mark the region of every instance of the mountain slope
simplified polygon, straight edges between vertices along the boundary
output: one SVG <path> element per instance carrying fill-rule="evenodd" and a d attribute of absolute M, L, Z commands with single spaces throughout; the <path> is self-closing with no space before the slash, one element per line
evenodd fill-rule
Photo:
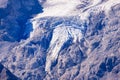
<path fill-rule="evenodd" d="M 21 0 L 17 2 L 17 6 L 20 2 L 20 8 L 18 6 L 11 9 L 7 9 L 11 7 L 6 7 L 6 2 L 0 6 L 0 16 L 6 13 L 5 17 L 1 16 L 0 20 L 1 20 L 0 28 L 1 32 L 0 43 L 0 62 L 12 72 L 23 80 L 119 80 L 120 78 L 120 35 L 120 15 L 119 17 L 120 11 L 120 0 L 113 1 L 111 0 L 75 0 L 77 1 L 69 0 L 42 0 L 36 1 L 38 0 L 28 1 Z M 8 0 L 10 6 L 14 6 L 16 0 L 11 0 L 14 2 L 11 2 Z M 12 15 L 11 11 L 12 11 L 16 14 Z M 11 24 L 6 20 L 10 20 Z M 4 20 L 7 21 L 8 22 L 4 22 Z M 18 11 L 20 10 L 20 14 Z"/>
<path fill-rule="evenodd" d="M 5 68 L 4 67 L 1 63 L 0 66 L 0 80 L 20 80 L 20 79 L 13 75 L 10 71 Z"/>

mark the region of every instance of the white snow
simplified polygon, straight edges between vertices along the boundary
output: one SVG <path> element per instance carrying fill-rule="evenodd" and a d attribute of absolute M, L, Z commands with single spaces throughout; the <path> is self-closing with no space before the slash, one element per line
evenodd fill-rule
<path fill-rule="evenodd" d="M 91 3 L 87 5 L 88 4 L 84 4 L 87 6 L 86 7 L 79 10 L 76 9 L 76 5 L 77 6 L 81 4 L 82 4 L 84 3 L 79 0 L 47 0 L 43 5 L 44 10 L 43 8 L 43 10 L 44 12 L 37 15 L 36 16 L 35 18 L 38 18 L 48 16 L 60 16 L 58 17 L 63 16 L 73 16 L 77 15 L 82 17 L 80 18 L 84 20 L 88 19 L 89 16 L 91 12 L 96 12 L 96 11 L 98 12 L 104 10 L 106 13 L 107 14 L 111 8 L 111 6 L 115 5 L 116 4 L 120 3 L 120 0 L 113 0 L 115 1 L 111 0 L 105 0 L 107 1 L 99 0 L 92 0 L 89 2 Z M 83 11 L 86 10 L 85 12 Z"/>
<path fill-rule="evenodd" d="M 106 0 L 104 3 L 103 0 L 91 0 L 90 4 L 83 8 L 79 10 L 80 9 L 76 9 L 76 5 L 77 7 L 80 3 L 81 4 L 83 3 L 79 1 L 81 0 L 47 0 L 43 5 L 43 10 L 44 12 L 39 14 L 35 17 L 32 20 L 33 28 L 33 32 L 31 32 L 30 37 L 31 38 L 38 34 L 39 34 L 40 30 L 39 32 L 38 25 L 39 27 L 38 23 L 41 23 L 35 19 L 49 16 L 53 17 L 57 17 L 72 16 L 79 16 L 82 21 L 87 21 L 88 19 L 88 18 L 92 12 L 99 13 L 99 12 L 104 10 L 106 14 L 108 13 L 112 6 L 116 5 L 116 4 L 120 3 L 120 0 Z M 47 57 L 46 61 L 46 65 L 45 70 L 49 72 L 50 70 L 50 68 L 53 62 L 58 58 L 59 52 L 64 44 L 66 42 L 71 38 L 73 38 L 73 43 L 80 42 L 81 38 L 82 38 L 82 34 L 80 29 L 76 28 L 73 26 L 64 26 L 62 25 L 60 26 L 61 25 L 57 26 L 54 30 L 52 39 L 50 43 L 50 47 L 49 48 Z"/>
<path fill-rule="evenodd" d="M 113 0 L 115 1 L 111 0 L 106 0 L 105 2 L 101 2 L 104 0 L 94 0 L 92 1 L 93 3 L 92 4 L 88 6 L 83 9 L 83 12 L 79 12 L 79 16 L 80 16 L 82 20 L 88 20 L 88 18 L 90 15 L 90 14 L 94 12 L 95 13 L 99 13 L 100 11 L 104 11 L 107 16 L 108 14 L 111 9 L 111 7 L 115 5 L 120 3 L 120 0 Z M 84 11 L 85 10 L 87 11 Z"/>
<path fill-rule="evenodd" d="M 0 8 L 4 8 L 7 7 L 8 0 L 0 0 Z"/>
<path fill-rule="evenodd" d="M 106 13 L 106 14 L 110 11 L 111 7 L 115 5 L 120 3 L 120 0 L 116 0 L 112 1 L 114 0 L 109 0 L 109 1 L 105 3 L 102 5 L 101 6 L 105 5 L 104 6 L 104 10 Z"/>
<path fill-rule="evenodd" d="M 78 5 L 80 1 L 78 0 L 73 1 L 75 0 L 47 0 L 45 4 L 43 6 L 44 9 L 43 10 L 44 12 L 40 14 L 37 15 L 36 18 L 48 16 L 60 16 L 73 15 L 71 11 L 73 11 L 77 5 Z"/>
<path fill-rule="evenodd" d="M 48 55 L 46 61 L 47 59 L 46 63 L 46 67 L 45 70 L 49 72 L 50 70 L 50 68 L 52 64 L 52 62 L 56 61 L 57 58 L 60 50 L 64 44 L 66 42 L 71 38 L 73 38 L 73 43 L 76 43 L 78 41 L 79 43 L 82 37 L 82 34 L 80 29 L 75 28 L 71 26 L 59 26 L 54 29 L 54 30 L 52 39 L 50 44 L 50 48 L 48 53 L 50 53 L 50 55 Z"/>
<path fill-rule="evenodd" d="M 38 36 L 39 30 L 38 32 L 39 25 L 40 21 L 39 23 L 37 20 L 33 20 L 29 21 L 32 22 L 33 30 L 30 34 L 30 38 L 32 38 L 37 34 Z"/>

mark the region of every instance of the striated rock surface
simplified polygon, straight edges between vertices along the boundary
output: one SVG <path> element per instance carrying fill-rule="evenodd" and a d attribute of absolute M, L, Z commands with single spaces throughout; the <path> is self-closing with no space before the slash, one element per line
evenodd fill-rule
<path fill-rule="evenodd" d="M 120 78 L 120 18 L 120 0 L 112 1 L 114 0 L 74 0 L 76 1 L 70 0 L 13 0 L 0 0 L 0 62 L 16 76 L 23 80 L 119 80 Z"/>

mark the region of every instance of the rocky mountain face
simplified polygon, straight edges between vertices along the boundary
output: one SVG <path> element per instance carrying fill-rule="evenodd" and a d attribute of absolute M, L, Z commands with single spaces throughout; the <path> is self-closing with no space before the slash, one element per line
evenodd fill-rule
<path fill-rule="evenodd" d="M 7 69 L 1 64 L 0 65 L 0 80 L 21 80 L 14 75 Z"/>
<path fill-rule="evenodd" d="M 21 35 L 24 34 L 24 28 L 26 27 L 24 27 L 28 19 L 29 19 L 34 15 L 38 13 L 42 12 L 42 8 L 38 1 L 36 0 L 18 0 L 20 1 L 16 0 L 0 0 L 0 5 L 1 3 L 0 8 L 0 41 L 12 41 L 10 42 L 19 41 L 23 38 L 23 39 L 27 37 L 23 36 L 25 35 Z"/>
<path fill-rule="evenodd" d="M 0 0 L 0 63 L 4 65 L 4 66 L 11 71 L 4 74 L 4 70 L 0 74 L 0 79 L 2 74 L 5 80 L 9 77 L 5 74 L 9 74 L 13 78 L 13 73 L 15 78 L 16 79 L 8 79 L 9 80 L 17 80 L 16 76 L 23 80 L 120 80 L 120 22 L 120 0 L 112 1 L 114 0 L 74 0 L 76 1 L 70 0 L 14 0 Z M 0 65 L 0 69 L 3 69 L 3 65 Z"/>

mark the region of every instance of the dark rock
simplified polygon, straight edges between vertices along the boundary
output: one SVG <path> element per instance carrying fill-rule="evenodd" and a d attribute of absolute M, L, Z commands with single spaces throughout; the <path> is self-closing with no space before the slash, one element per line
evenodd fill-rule
<path fill-rule="evenodd" d="M 0 80 L 4 80 L 2 79 L 7 80 L 22 80 L 20 79 L 13 74 L 0 63 Z"/>

